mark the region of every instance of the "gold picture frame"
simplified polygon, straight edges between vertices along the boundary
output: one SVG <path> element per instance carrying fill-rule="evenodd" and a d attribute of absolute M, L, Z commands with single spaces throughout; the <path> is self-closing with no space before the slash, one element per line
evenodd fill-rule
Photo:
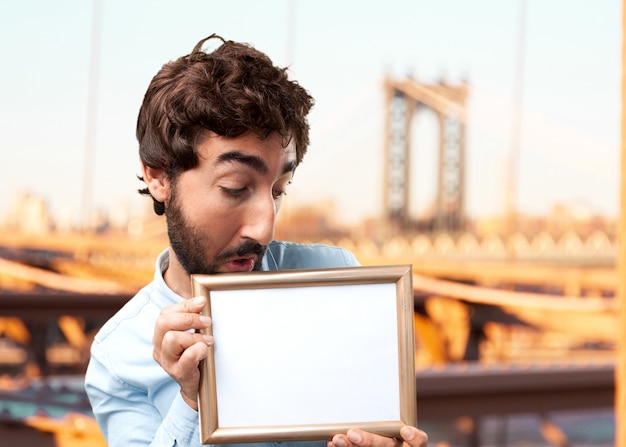
<path fill-rule="evenodd" d="M 350 428 L 358 428 L 383 435 L 397 437 L 402 425 L 417 425 L 414 354 L 412 270 L 411 265 L 396 265 L 203 275 L 192 275 L 193 296 L 205 296 L 208 302 L 202 314 L 211 316 L 213 325 L 203 332 L 214 336 L 214 343 L 206 360 L 202 362 L 199 392 L 199 420 L 202 443 L 210 444 L 310 440 L 327 440 L 337 433 L 344 433 Z"/>

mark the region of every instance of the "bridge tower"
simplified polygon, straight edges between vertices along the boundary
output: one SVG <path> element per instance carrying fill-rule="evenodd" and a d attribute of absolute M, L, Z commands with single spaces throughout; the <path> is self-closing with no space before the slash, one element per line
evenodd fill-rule
<path fill-rule="evenodd" d="M 464 192 L 465 182 L 466 112 L 467 84 L 449 85 L 443 82 L 432 84 L 424 84 L 409 78 L 401 80 L 386 77 L 384 82 L 387 116 L 386 125 L 384 187 L 384 216 L 394 234 L 417 228 L 409 215 L 409 201 L 411 190 L 410 160 L 411 142 L 411 125 L 416 112 L 425 107 L 435 112 L 439 126 L 439 139 L 436 194 L 434 215 L 427 227 L 432 231 L 456 232 L 463 229 L 465 222 L 465 199 Z"/>

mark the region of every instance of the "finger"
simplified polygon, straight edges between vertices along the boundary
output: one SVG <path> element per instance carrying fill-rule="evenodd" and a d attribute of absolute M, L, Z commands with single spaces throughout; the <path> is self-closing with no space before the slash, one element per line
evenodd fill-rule
<path fill-rule="evenodd" d="M 190 346 L 182 353 L 178 362 L 186 365 L 190 365 L 190 367 L 197 368 L 198 364 L 203 360 L 207 358 L 209 351 L 208 346 L 204 341 L 198 342 Z"/>
<path fill-rule="evenodd" d="M 165 334 L 161 348 L 162 354 L 170 358 L 178 359 L 190 347 L 198 343 L 202 343 L 206 346 L 210 346 L 213 340 L 211 336 L 202 334 L 189 332 L 170 331 Z"/>
<path fill-rule="evenodd" d="M 162 309 L 155 323 L 155 337 L 158 342 L 163 335 L 170 330 L 178 330 L 185 331 L 191 329 L 206 329 L 210 324 L 212 319 L 208 316 L 198 314 L 203 308 L 207 300 L 203 297 L 197 297 L 171 306 L 166 307 Z"/>
<path fill-rule="evenodd" d="M 398 447 L 398 441 L 394 438 L 378 435 L 358 429 L 350 429 L 347 433 L 347 437 L 352 444 L 361 447 Z"/>
<path fill-rule="evenodd" d="M 182 313 L 165 314 L 160 314 L 155 323 L 155 334 L 164 334 L 169 331 L 187 331 L 191 329 L 199 330 L 208 328 L 211 324 L 211 318 L 207 316 L 194 313 Z"/>
<path fill-rule="evenodd" d="M 202 316 L 186 313 L 188 314 L 175 314 L 168 316 L 163 316 L 158 318 L 156 323 L 152 341 L 154 357 L 160 364 L 161 352 L 165 349 L 169 352 L 176 351 L 181 352 L 188 346 L 200 340 L 201 337 L 208 337 L 204 340 L 212 341 L 209 334 L 202 334 L 195 332 L 189 332 L 190 329 L 207 329 L 210 325 L 210 317 Z"/>
<path fill-rule="evenodd" d="M 187 348 L 182 354 L 179 359 L 172 367 L 172 369 L 167 371 L 180 386 L 182 395 L 187 398 L 186 401 L 192 408 L 197 409 L 196 403 L 199 384 L 200 374 L 199 364 L 203 359 L 207 357 L 209 349 L 205 344 L 199 342 Z"/>
<path fill-rule="evenodd" d="M 199 333 L 175 331 L 169 331 L 163 336 L 161 344 L 154 344 L 153 351 L 153 356 L 156 361 L 167 370 L 169 366 L 179 361 L 180 358 L 185 352 L 190 347 L 196 344 L 204 344 L 206 349 L 213 344 L 213 337 L 209 335 L 204 335 Z"/>
<path fill-rule="evenodd" d="M 183 383 L 189 381 L 194 381 L 197 388 L 197 380 L 196 378 L 199 374 L 198 366 L 200 362 L 208 356 L 209 349 L 205 343 L 199 342 L 190 346 L 182 352 L 175 362 L 174 362 L 165 370 L 179 383 Z"/>
<path fill-rule="evenodd" d="M 182 302 L 163 308 L 161 312 L 162 314 L 173 313 L 197 313 L 203 310 L 207 302 L 205 296 L 198 296 L 193 298 L 184 300 Z"/>
<path fill-rule="evenodd" d="M 426 447 L 428 443 L 428 437 L 426 433 L 414 427 L 408 425 L 401 428 L 400 433 L 404 441 L 412 447 Z"/>
<path fill-rule="evenodd" d="M 352 443 L 350 441 L 345 434 L 338 434 L 334 435 L 332 439 L 327 443 L 327 447 L 353 447 Z"/>

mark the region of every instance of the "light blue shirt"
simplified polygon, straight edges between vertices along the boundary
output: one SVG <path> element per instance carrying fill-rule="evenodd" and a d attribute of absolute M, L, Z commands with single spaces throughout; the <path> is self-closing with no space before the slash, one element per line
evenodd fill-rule
<path fill-rule="evenodd" d="M 198 413 L 183 402 L 179 386 L 153 359 L 152 337 L 156 320 L 162 308 L 185 300 L 166 286 L 163 275 L 169 264 L 168 249 L 158 257 L 153 281 L 141 290 L 118 311 L 98 332 L 91 347 L 91 357 L 85 377 L 85 387 L 95 416 L 110 447 L 156 446 L 183 447 L 200 445 Z M 308 245 L 274 241 L 268 247 L 262 262 L 262 270 L 285 270 L 290 269 L 347 267 L 359 265 L 354 255 L 344 249 L 320 244 Z M 250 444 L 244 444 L 249 447 L 279 445 L 286 447 L 325 447 L 327 442 L 309 442 Z"/>

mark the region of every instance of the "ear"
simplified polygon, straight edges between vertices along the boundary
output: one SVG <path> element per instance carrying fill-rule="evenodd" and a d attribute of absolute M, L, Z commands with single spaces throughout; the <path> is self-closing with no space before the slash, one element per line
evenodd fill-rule
<path fill-rule="evenodd" d="M 151 168 L 141 163 L 143 179 L 149 190 L 153 198 L 164 203 L 168 201 L 170 194 L 170 180 L 164 169 Z"/>

